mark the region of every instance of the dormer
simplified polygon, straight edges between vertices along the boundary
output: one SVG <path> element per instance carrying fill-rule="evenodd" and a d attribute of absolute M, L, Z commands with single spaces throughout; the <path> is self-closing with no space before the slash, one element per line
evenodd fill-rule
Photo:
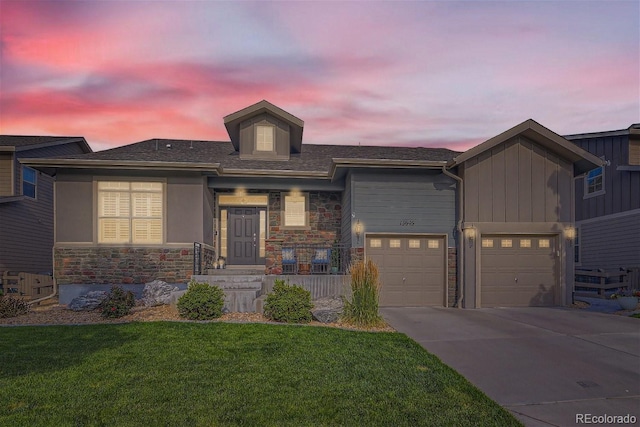
<path fill-rule="evenodd" d="M 224 117 L 224 122 L 234 148 L 239 153 L 240 159 L 277 160 L 289 160 L 291 153 L 300 153 L 301 149 L 304 121 L 290 114 L 265 100 L 262 101 Z"/>

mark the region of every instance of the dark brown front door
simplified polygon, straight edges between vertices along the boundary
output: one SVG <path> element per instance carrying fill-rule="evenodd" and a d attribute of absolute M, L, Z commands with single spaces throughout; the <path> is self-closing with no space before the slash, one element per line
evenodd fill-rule
<path fill-rule="evenodd" d="M 228 258 L 227 263 L 230 265 L 254 265 L 258 263 L 257 255 L 259 232 L 259 214 L 257 208 L 229 208 L 228 219 Z"/>

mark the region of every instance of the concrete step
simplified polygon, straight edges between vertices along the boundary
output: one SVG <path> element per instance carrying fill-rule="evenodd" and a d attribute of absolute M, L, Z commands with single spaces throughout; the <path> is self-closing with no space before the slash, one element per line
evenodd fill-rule
<path fill-rule="evenodd" d="M 216 285 L 225 290 L 243 289 L 252 290 L 258 290 L 262 289 L 263 275 L 195 275 L 192 276 L 193 280 L 202 283 L 207 283 L 211 285 Z"/>
<path fill-rule="evenodd" d="M 242 265 L 238 266 L 228 266 L 223 269 L 207 269 L 206 272 L 207 275 L 218 276 L 241 275 L 262 275 L 265 271 L 265 267 L 259 265 L 255 266 L 251 265 Z"/>

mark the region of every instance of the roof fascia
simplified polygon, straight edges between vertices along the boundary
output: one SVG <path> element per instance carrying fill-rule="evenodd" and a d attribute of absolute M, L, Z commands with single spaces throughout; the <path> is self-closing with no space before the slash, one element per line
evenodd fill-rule
<path fill-rule="evenodd" d="M 285 170 L 275 171 L 270 169 L 266 170 L 258 169 L 235 169 L 223 168 L 221 171 L 220 176 L 227 177 L 262 177 L 285 178 L 328 178 L 327 172 L 323 171 L 305 171 Z"/>
<path fill-rule="evenodd" d="M 448 163 L 445 161 L 416 160 L 382 159 L 365 159 L 343 158 L 333 158 L 331 168 L 329 172 L 329 175 L 333 181 L 336 177 L 338 169 L 351 168 L 369 168 L 376 169 L 389 168 L 412 169 L 440 169 Z"/>
<path fill-rule="evenodd" d="M 603 160 L 572 143 L 563 137 L 555 133 L 531 119 L 529 119 L 524 122 L 468 150 L 455 158 L 447 164 L 447 168 L 452 168 L 497 146 L 517 136 L 521 135 L 570 161 L 574 164 L 574 174 L 579 175 L 604 164 Z"/>
<path fill-rule="evenodd" d="M 14 152 L 16 151 L 16 147 L 14 146 L 0 146 L 0 152 Z"/>
<path fill-rule="evenodd" d="M 179 162 L 130 161 L 114 161 L 79 159 L 51 159 L 29 158 L 27 159 L 21 159 L 20 162 L 25 165 L 36 168 L 61 168 L 84 169 L 90 168 L 95 169 L 115 169 L 138 170 L 169 170 L 219 172 L 220 168 L 220 163 L 201 163 Z"/>

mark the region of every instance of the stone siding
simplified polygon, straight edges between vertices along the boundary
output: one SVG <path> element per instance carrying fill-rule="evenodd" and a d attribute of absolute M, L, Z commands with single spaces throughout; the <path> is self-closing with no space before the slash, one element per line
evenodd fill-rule
<path fill-rule="evenodd" d="M 193 264 L 193 248 L 143 248 L 102 247 L 98 248 L 55 248 L 54 253 L 54 275 L 59 285 L 70 284 L 143 284 L 157 279 L 170 283 L 188 282 L 192 274 Z"/>
<path fill-rule="evenodd" d="M 269 192 L 269 231 L 266 243 L 266 262 L 265 273 L 270 274 L 282 274 L 281 253 L 282 247 L 290 244 L 308 245 L 323 244 L 331 247 L 336 240 L 340 241 L 341 221 L 341 192 L 319 192 L 308 192 L 309 200 L 308 209 L 309 225 L 303 229 L 291 229 L 283 226 L 281 192 Z"/>

